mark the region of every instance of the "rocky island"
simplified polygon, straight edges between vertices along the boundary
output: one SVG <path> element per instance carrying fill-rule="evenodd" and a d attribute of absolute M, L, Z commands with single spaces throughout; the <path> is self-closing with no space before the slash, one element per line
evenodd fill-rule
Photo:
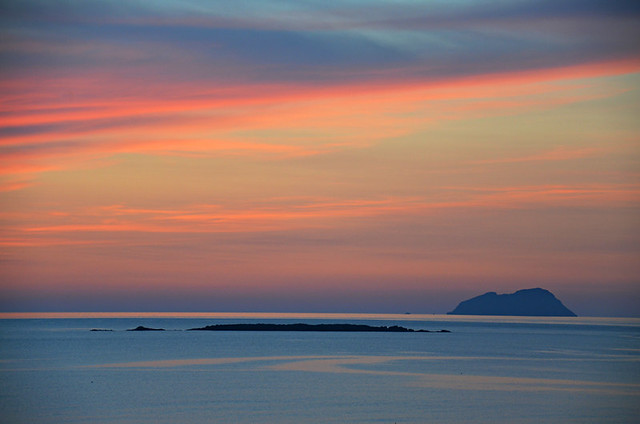
<path fill-rule="evenodd" d="M 221 324 L 189 329 L 186 331 L 285 331 L 326 332 L 427 332 L 450 332 L 447 330 L 440 330 L 436 331 L 424 330 L 416 330 L 398 326 L 373 326 L 357 324 L 306 324 L 302 323 L 290 324 L 274 324 L 259 323 L 255 324 Z"/>
<path fill-rule="evenodd" d="M 490 315 L 513 316 L 559 316 L 566 317 L 570 316 L 575 317 L 577 315 L 567 308 L 550 291 L 540 288 L 526 289 L 520 290 L 510 294 L 498 294 L 495 292 L 489 292 L 462 302 L 452 311 L 447 313 L 451 315 Z"/>
<path fill-rule="evenodd" d="M 160 328 L 150 328 L 142 326 L 139 326 L 133 329 L 129 329 L 126 331 L 165 331 L 164 329 Z"/>

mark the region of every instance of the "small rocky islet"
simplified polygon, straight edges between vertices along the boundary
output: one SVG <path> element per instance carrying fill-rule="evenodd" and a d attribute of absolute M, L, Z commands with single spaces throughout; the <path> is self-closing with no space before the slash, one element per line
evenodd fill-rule
<path fill-rule="evenodd" d="M 126 331 L 165 331 L 165 329 L 161 328 L 152 328 L 141 326 L 139 326 L 133 329 L 129 329 Z"/>

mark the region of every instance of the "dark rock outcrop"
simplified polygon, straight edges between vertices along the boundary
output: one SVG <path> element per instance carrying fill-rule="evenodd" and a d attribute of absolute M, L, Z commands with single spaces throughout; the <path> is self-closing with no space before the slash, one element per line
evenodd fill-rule
<path fill-rule="evenodd" d="M 129 329 L 126 331 L 165 331 L 164 329 L 160 328 L 150 328 L 142 326 L 139 326 L 133 329 Z"/>
<path fill-rule="evenodd" d="M 316 324 L 316 325 L 300 323 L 292 324 L 274 324 L 258 323 L 256 324 L 225 324 L 211 325 L 199 328 L 193 328 L 186 331 L 290 331 L 321 332 L 433 332 L 428 330 L 416 330 L 398 326 L 374 326 L 355 324 Z M 447 330 L 440 330 L 436 332 L 450 332 Z"/>
<path fill-rule="evenodd" d="M 503 294 L 499 295 L 494 292 L 489 292 L 462 302 L 452 311 L 447 314 L 453 315 L 493 315 L 526 316 L 578 316 L 567 308 L 550 292 L 544 289 L 538 288 L 520 290 L 510 294 Z"/>

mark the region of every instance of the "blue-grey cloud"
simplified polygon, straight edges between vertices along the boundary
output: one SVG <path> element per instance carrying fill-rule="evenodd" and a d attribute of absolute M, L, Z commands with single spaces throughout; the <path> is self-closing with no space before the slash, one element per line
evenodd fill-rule
<path fill-rule="evenodd" d="M 149 77 L 160 75 L 167 78 L 196 80 L 317 83 L 360 79 L 391 72 L 403 78 L 430 78 L 535 69 L 640 57 L 640 3 L 616 0 L 518 1 L 421 2 L 345 1 L 338 2 L 244 1 L 234 3 L 197 1 L 173 2 L 68 1 L 61 3 L 38 0 L 2 2 L 0 17 L 4 42 L 0 46 L 0 59 L 6 72 L 87 71 L 114 68 L 125 74 L 139 72 L 142 65 L 155 69 Z"/>

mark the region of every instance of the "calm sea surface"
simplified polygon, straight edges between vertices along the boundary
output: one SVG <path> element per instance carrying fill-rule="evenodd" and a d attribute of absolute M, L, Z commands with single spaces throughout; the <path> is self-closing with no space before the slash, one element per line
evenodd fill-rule
<path fill-rule="evenodd" d="M 574 318 L 458 317 L 430 315 L 267 314 L 0 314 L 0 423 L 438 423 L 637 423 L 640 415 L 640 319 Z M 370 325 L 400 325 L 415 329 L 448 330 L 452 333 L 315 333 L 293 332 L 188 332 L 182 330 L 218 323 L 258 323 L 362 323 Z M 126 332 L 139 325 L 176 330 L 161 332 Z M 94 328 L 114 330 L 107 332 L 90 332 Z"/>

